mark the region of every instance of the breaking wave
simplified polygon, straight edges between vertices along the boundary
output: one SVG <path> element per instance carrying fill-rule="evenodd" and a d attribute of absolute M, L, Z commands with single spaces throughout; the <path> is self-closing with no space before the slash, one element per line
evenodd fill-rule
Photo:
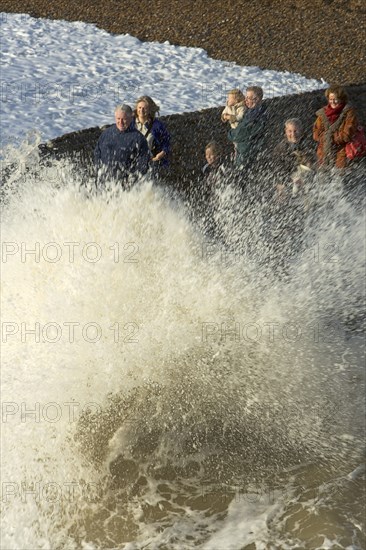
<path fill-rule="evenodd" d="M 128 193 L 113 185 L 101 193 L 92 192 L 94 185 L 67 161 L 39 163 L 36 144 L 30 140 L 17 150 L 7 150 L 4 159 L 8 180 L 3 186 L 2 244 L 3 450 L 2 516 L 3 548 L 196 548 L 361 548 L 364 541 L 362 532 L 363 484 L 362 453 L 364 386 L 362 325 L 364 301 L 364 219 L 360 205 L 345 194 L 336 176 L 307 198 L 313 206 L 304 215 L 300 209 L 274 214 L 263 201 L 247 200 L 249 187 L 239 190 L 231 179 L 216 192 L 211 209 L 195 213 L 185 200 L 145 179 Z"/>

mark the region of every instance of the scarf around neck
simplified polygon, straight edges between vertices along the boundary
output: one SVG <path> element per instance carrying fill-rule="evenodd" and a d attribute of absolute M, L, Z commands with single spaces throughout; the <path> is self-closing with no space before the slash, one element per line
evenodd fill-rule
<path fill-rule="evenodd" d="M 345 103 L 341 103 L 334 108 L 333 108 L 328 104 L 324 109 L 324 111 L 328 119 L 330 124 L 332 124 L 336 121 L 343 110 L 345 106 Z"/>

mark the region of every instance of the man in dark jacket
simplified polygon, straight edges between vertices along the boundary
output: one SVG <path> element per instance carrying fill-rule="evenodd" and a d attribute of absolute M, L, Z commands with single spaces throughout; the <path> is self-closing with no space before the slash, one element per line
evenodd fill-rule
<path fill-rule="evenodd" d="M 135 128 L 133 121 L 133 115 L 131 107 L 127 105 L 121 105 L 116 107 L 115 112 L 115 121 L 117 122 L 105 130 L 101 135 L 96 146 L 94 153 L 94 161 L 96 165 L 98 173 L 98 184 L 103 183 L 108 179 L 114 179 L 119 180 L 124 188 L 128 188 L 131 184 L 131 175 L 142 175 L 147 172 L 150 155 L 146 138 Z"/>
<path fill-rule="evenodd" d="M 228 139 L 235 143 L 236 150 L 235 163 L 238 167 L 244 168 L 248 168 L 252 165 L 258 154 L 265 131 L 265 126 L 267 121 L 266 110 L 262 103 L 263 95 L 263 91 L 261 87 L 257 86 L 252 86 L 247 88 L 245 98 L 245 103 L 247 108 L 243 117 L 236 128 L 231 129 L 228 133 Z"/>

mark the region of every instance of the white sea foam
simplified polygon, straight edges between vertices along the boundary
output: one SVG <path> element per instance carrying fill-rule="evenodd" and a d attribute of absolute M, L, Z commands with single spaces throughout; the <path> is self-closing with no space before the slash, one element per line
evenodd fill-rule
<path fill-rule="evenodd" d="M 2 247 L 2 548 L 86 549 L 113 548 L 213 548 L 252 544 L 259 548 L 337 547 L 362 548 L 362 469 L 359 450 L 363 433 L 364 379 L 360 317 L 363 298 L 363 218 L 360 212 L 337 194 L 331 185 L 328 198 L 318 197 L 322 214 L 307 223 L 302 253 L 286 259 L 287 267 L 278 271 L 261 242 L 263 213 L 242 216 L 232 187 L 219 195 L 215 218 L 227 247 L 203 237 L 182 208 L 147 182 L 127 194 L 115 189 L 92 197 L 68 162 L 54 162 L 42 168 L 38 164 L 37 142 L 74 130 L 110 122 L 115 102 L 132 101 L 145 92 L 162 104 L 162 115 L 224 104 L 226 88 L 259 83 L 269 95 L 311 90 L 324 84 L 294 75 L 210 60 L 204 50 L 141 42 L 130 36 L 111 36 L 91 25 L 34 19 L 26 15 L 2 14 L 3 91 L 2 118 L 3 141 L 21 145 L 4 151 L 6 167 L 19 166 L 3 190 Z M 247 255 L 236 249 L 237 243 L 253 243 Z M 120 81 L 121 68 L 132 76 Z M 29 129 L 28 143 L 20 143 Z"/>
<path fill-rule="evenodd" d="M 33 18 L 28 15 L 1 13 L 2 47 L 1 143 L 18 143 L 23 140 L 26 131 L 35 129 L 41 132 L 43 142 L 71 131 L 111 123 L 115 104 L 126 102 L 132 105 L 139 96 L 147 94 L 153 97 L 161 107 L 161 115 L 197 110 L 224 104 L 228 90 L 238 86 L 242 88 L 253 84 L 263 86 L 266 98 L 317 89 L 325 84 L 314 79 L 308 79 L 298 74 L 261 69 L 257 67 L 242 67 L 238 65 L 209 58 L 204 49 L 174 46 L 168 43 L 142 42 L 130 35 L 111 35 L 93 25 L 80 22 L 67 22 Z"/>
<path fill-rule="evenodd" d="M 129 539 L 140 549 L 148 541 L 157 548 L 165 542 L 171 548 L 189 547 L 198 541 L 210 548 L 226 540 L 228 547 L 235 547 L 233 533 L 240 533 L 243 545 L 254 541 L 259 548 L 277 537 L 269 517 L 277 509 L 290 514 L 293 493 L 287 487 L 292 478 L 284 473 L 277 485 L 285 496 L 268 502 L 253 502 L 251 486 L 256 478 L 264 489 L 277 473 L 301 461 L 316 460 L 320 455 L 329 465 L 317 475 L 332 477 L 330 469 L 356 469 L 359 444 L 362 377 L 360 347 L 356 339 L 346 340 L 347 326 L 341 314 L 345 305 L 355 308 L 357 292 L 362 299 L 358 244 L 363 218 L 348 205 L 339 201 L 336 214 L 342 225 L 329 223 L 334 210 L 321 220 L 318 234 L 312 223 L 311 243 L 337 242 L 337 270 L 305 253 L 290 268 L 291 277 L 258 277 L 261 266 L 257 258 L 223 256 L 221 247 L 205 240 L 180 206 L 147 181 L 127 194 L 116 189 L 93 197 L 73 177 L 67 162 L 39 168 L 31 145 L 24 145 L 23 156 L 36 168 L 37 178 L 19 178 L 5 196 L 2 224 L 3 414 L 3 516 L 4 548 L 34 547 L 75 548 L 121 547 Z M 235 225 L 235 219 L 225 207 L 216 220 L 244 236 L 260 234 L 259 217 L 254 216 L 248 227 Z M 297 499 L 311 491 L 311 473 L 302 486 L 297 479 Z M 334 484 L 324 489 L 319 481 L 316 490 L 334 495 Z M 313 293 L 307 274 L 322 287 Z M 245 498 L 235 504 L 236 484 Z M 211 486 L 202 503 L 202 482 Z M 291 546 L 289 534 L 280 544 Z M 347 275 L 349 285 L 337 284 Z M 103 516 L 106 507 L 112 511 L 109 518 Z M 64 177 L 52 178 L 52 169 Z"/>

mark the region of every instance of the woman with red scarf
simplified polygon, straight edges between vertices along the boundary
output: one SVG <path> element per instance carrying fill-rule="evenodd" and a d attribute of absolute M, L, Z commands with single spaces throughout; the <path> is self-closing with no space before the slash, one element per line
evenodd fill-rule
<path fill-rule="evenodd" d="M 348 162 L 345 149 L 347 142 L 351 141 L 357 129 L 358 123 L 355 110 L 348 102 L 348 97 L 344 89 L 339 86 L 332 86 L 326 90 L 325 95 L 328 101 L 327 106 L 321 109 L 316 112 L 317 118 L 314 125 L 313 132 L 313 139 L 318 142 L 317 154 L 319 165 L 325 167 L 331 167 L 344 168 Z"/>

